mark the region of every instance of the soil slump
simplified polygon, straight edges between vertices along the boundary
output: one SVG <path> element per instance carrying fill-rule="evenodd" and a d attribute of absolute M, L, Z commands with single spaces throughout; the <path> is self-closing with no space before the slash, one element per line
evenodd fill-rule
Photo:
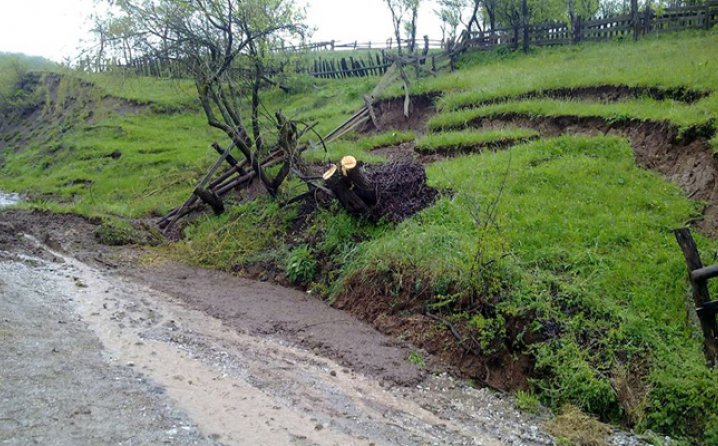
<path fill-rule="evenodd" d="M 681 130 L 669 122 L 655 121 L 643 121 L 635 119 L 609 120 L 602 117 L 584 117 L 572 116 L 538 117 L 515 113 L 506 113 L 487 117 L 479 117 L 468 123 L 466 127 L 485 129 L 498 129 L 508 127 L 530 128 L 538 131 L 541 137 L 552 137 L 569 134 L 586 135 L 614 135 L 627 137 L 630 141 L 638 164 L 643 167 L 658 172 L 682 189 L 688 198 L 706 202 L 702 218 L 694 224 L 704 233 L 712 237 L 718 236 L 718 161 L 708 140 L 717 131 L 712 123 Z M 557 98 L 612 101 L 643 96 L 649 96 L 658 99 L 675 99 L 690 103 L 705 97 L 708 93 L 679 87 L 671 89 L 652 87 L 599 86 L 546 90 L 527 93 L 518 97 L 499 98 L 492 102 L 500 102 L 520 98 L 552 97 Z M 419 134 L 425 133 L 427 121 L 435 111 L 434 103 L 435 95 L 416 96 L 412 103 L 415 116 L 407 119 L 403 116 L 403 98 L 388 99 L 379 103 L 377 109 L 382 113 L 378 117 L 383 129 L 415 130 Z M 411 156 L 424 162 L 437 160 L 437 155 L 419 157 L 406 152 L 415 151 L 413 145 L 405 144 L 392 148 L 383 148 L 373 153 L 388 155 L 392 160 L 407 159 Z M 478 103 L 473 106 L 480 106 L 486 103 Z M 495 148 L 509 148 L 513 145 Z"/>
<path fill-rule="evenodd" d="M 422 95 L 412 96 L 411 97 L 408 119 L 404 114 L 404 97 L 383 100 L 374 105 L 380 131 L 391 129 L 402 130 L 412 130 L 420 132 L 425 131 L 427 121 L 436 111 L 434 104 L 434 100 L 439 96 L 435 94 Z M 371 122 L 362 129 L 364 133 L 369 133 L 377 131 Z"/>
<path fill-rule="evenodd" d="M 512 100 L 537 99 L 542 98 L 570 100 L 579 100 L 601 102 L 615 102 L 623 100 L 646 98 L 657 100 L 673 100 L 690 104 L 694 103 L 710 95 L 711 91 L 695 90 L 684 87 L 665 88 L 618 85 L 602 85 L 598 86 L 570 87 L 540 90 L 512 96 L 507 96 L 481 101 L 477 103 L 469 104 L 461 108 L 468 108 L 505 102 Z"/>
<path fill-rule="evenodd" d="M 474 119 L 467 127 L 491 130 L 509 127 L 531 128 L 539 132 L 540 137 L 554 137 L 567 134 L 588 135 L 618 135 L 629 139 L 638 165 L 659 173 L 681 188 L 688 198 L 706 202 L 702 219 L 693 223 L 704 233 L 713 237 L 718 236 L 718 164 L 707 138 L 716 133 L 711 125 L 681 131 L 672 123 L 629 119 L 612 121 L 599 117 L 560 116 L 556 117 L 536 117 L 512 113 Z M 336 301 L 335 305 L 369 322 L 381 332 L 405 338 L 442 359 L 444 363 L 450 364 L 463 374 L 500 389 L 523 389 L 534 368 L 530 357 L 512 353 L 490 357 L 470 352 L 458 344 L 448 327 L 424 314 L 419 297 L 398 298 L 390 296 L 389 292 L 381 292 L 382 287 L 394 289 L 369 272 L 369 276 L 348 283 L 346 290 Z M 690 103 L 705 97 L 707 93 L 683 89 L 638 88 L 603 86 L 552 90 L 528 93 L 523 98 L 546 97 L 613 101 L 635 97 L 648 96 L 657 99 L 675 99 Z M 403 99 L 393 99 L 382 102 L 378 108 L 387 114 L 378 116 L 383 128 L 412 129 L 420 134 L 426 131 L 426 123 L 433 111 L 433 102 L 421 97 L 415 104 L 416 117 L 407 121 L 403 115 Z M 380 149 L 374 152 L 388 155 L 392 159 L 405 159 L 411 156 L 424 162 L 434 161 L 438 156 L 419 158 L 412 143 L 407 143 L 400 146 Z"/>
<path fill-rule="evenodd" d="M 285 444 L 308 445 L 361 444 L 550 445 L 555 441 L 543 432 L 543 419 L 517 413 L 509 399 L 466 386 L 445 375 L 427 376 L 421 371 L 413 386 L 391 386 L 374 376 L 397 375 L 396 369 L 419 369 L 408 363 L 401 346 L 348 316 L 298 292 L 251 281 L 238 281 L 228 275 L 169 264 L 146 268 L 136 264 L 137 254 L 120 247 L 103 252 L 102 262 L 96 262 L 91 223 L 75 217 L 36 213 L 1 213 L 0 290 L 12 299 L 0 299 L 4 321 L 25 321 L 23 332 L 8 331 L 23 342 L 0 342 L 0 352 L 10 348 L 14 372 L 2 369 L 0 412 L 13 416 L 0 418 L 0 439 L 9 444 L 27 444 L 32 438 L 60 445 L 82 444 Z M 381 369 L 364 373 L 301 347 L 291 340 L 323 331 L 328 353 L 345 347 L 357 351 L 358 361 L 384 361 Z M 397 363 L 380 356 L 362 357 L 383 350 L 399 351 Z M 57 245 L 53 250 L 36 238 L 23 235 L 28 231 Z M 78 261 L 70 252 L 89 258 L 88 263 Z M 40 395 L 47 404 L 34 404 Z"/>
<path fill-rule="evenodd" d="M 616 122 L 610 122 L 602 118 L 566 116 L 554 117 L 534 117 L 517 114 L 505 114 L 486 118 L 479 118 L 468 124 L 473 127 L 491 129 L 513 126 L 533 128 L 545 137 L 550 137 L 568 134 L 597 135 L 614 135 L 627 137 L 630 141 L 638 165 L 662 174 L 670 181 L 679 186 L 688 198 L 706 202 L 702 221 L 696 222 L 697 227 L 706 234 L 713 237 L 718 236 L 718 162 L 707 139 L 687 133 L 681 136 L 676 126 L 666 122 L 627 120 Z"/>

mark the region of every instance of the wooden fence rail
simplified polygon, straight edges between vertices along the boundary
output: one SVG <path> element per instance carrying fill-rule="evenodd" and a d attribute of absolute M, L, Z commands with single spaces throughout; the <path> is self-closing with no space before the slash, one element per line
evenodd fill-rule
<path fill-rule="evenodd" d="M 690 29 L 709 29 L 718 23 L 718 1 L 712 1 L 701 5 L 676 8 L 669 8 L 658 11 L 653 10 L 649 7 L 634 13 L 616 15 L 587 20 L 578 18 L 572 23 L 552 22 L 533 25 L 529 25 L 526 34 L 524 26 L 496 29 L 492 31 L 474 33 L 467 42 L 468 48 L 489 49 L 504 46 L 515 48 L 533 46 L 564 45 L 587 41 L 603 41 L 621 38 L 632 38 L 637 39 L 644 35 Z M 528 43 L 523 40 L 524 34 L 528 36 Z"/>
<path fill-rule="evenodd" d="M 517 48 L 521 47 L 565 45 L 588 41 L 604 41 L 630 38 L 637 39 L 645 35 L 691 29 L 709 29 L 718 23 L 718 0 L 713 0 L 702 5 L 654 10 L 649 7 L 641 11 L 591 19 L 578 18 L 572 23 L 552 22 L 530 25 L 526 27 L 518 26 L 473 33 L 464 43 L 466 49 L 485 50 L 501 47 Z M 372 50 L 378 52 L 373 55 L 339 57 L 326 55 L 304 63 L 303 67 L 298 66 L 293 70 L 307 73 L 320 78 L 337 78 L 375 76 L 383 75 L 391 64 L 387 59 L 386 50 L 396 50 L 396 43 L 392 38 L 382 42 L 351 42 L 325 41 L 293 46 L 275 47 L 274 52 L 308 52 L 331 51 L 338 55 L 344 50 Z M 132 69 L 141 75 L 164 77 L 182 77 L 183 73 L 181 61 L 147 57 L 135 59 L 125 66 L 108 60 L 107 66 L 122 66 Z M 402 48 L 413 47 L 420 50 L 423 57 L 432 49 L 447 49 L 453 46 L 453 42 L 446 40 L 436 40 L 425 36 L 415 42 L 401 41 Z"/>

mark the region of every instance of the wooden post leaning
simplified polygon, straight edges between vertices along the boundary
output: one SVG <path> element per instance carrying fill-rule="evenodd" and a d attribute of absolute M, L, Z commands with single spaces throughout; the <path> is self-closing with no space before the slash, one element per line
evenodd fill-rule
<path fill-rule="evenodd" d="M 718 277 L 718 265 L 704 267 L 701 260 L 696 244 L 688 228 L 682 228 L 674 231 L 675 237 L 684 254 L 688 270 L 688 277 L 693 289 L 693 296 L 696 310 L 704 336 L 704 352 L 707 363 L 711 367 L 718 367 L 718 325 L 716 321 L 716 315 L 718 311 L 718 300 L 711 301 L 708 286 L 708 279 Z"/>

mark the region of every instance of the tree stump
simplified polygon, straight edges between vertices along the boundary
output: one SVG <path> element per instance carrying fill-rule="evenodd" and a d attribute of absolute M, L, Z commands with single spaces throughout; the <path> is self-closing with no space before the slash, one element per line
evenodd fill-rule
<path fill-rule="evenodd" d="M 368 205 L 351 189 L 342 172 L 336 165 L 332 164 L 326 172 L 322 176 L 326 185 L 335 195 L 341 204 L 350 214 L 359 215 L 368 215 L 370 210 Z"/>
<path fill-rule="evenodd" d="M 340 162 L 342 174 L 346 179 L 349 184 L 350 189 L 354 191 L 368 206 L 373 206 L 377 201 L 377 194 L 374 186 L 367 178 L 362 167 L 353 156 L 344 156 Z"/>

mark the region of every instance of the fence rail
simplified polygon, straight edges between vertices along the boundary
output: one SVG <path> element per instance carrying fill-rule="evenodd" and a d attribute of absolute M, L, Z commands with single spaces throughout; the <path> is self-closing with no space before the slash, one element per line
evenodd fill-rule
<path fill-rule="evenodd" d="M 397 42 L 392 38 L 382 41 L 370 41 L 364 42 L 356 40 L 354 41 L 343 42 L 334 40 L 310 43 L 293 46 L 282 46 L 274 49 L 275 52 L 299 52 L 322 51 L 361 50 L 391 50 L 397 48 Z M 417 39 L 413 42 L 413 46 L 417 48 L 427 46 L 432 49 L 440 49 L 444 48 L 446 44 L 446 40 L 429 39 L 427 35 L 422 39 Z M 409 48 L 411 42 L 404 39 L 401 43 L 402 48 Z"/>

